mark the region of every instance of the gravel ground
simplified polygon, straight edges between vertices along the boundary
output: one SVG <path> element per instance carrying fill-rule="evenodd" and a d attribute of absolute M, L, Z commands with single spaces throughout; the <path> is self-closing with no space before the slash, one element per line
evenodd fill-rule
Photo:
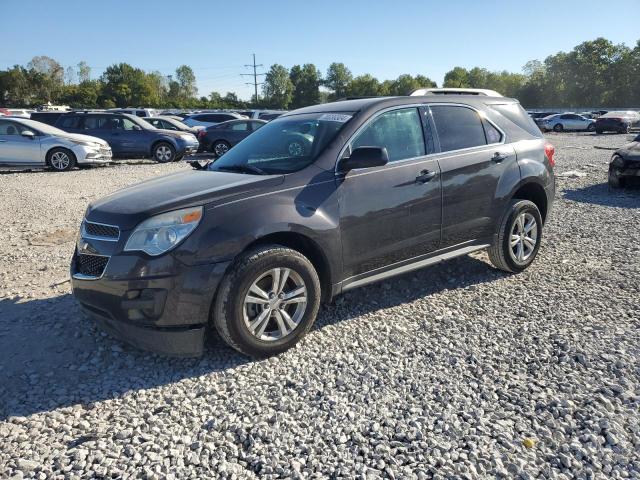
<path fill-rule="evenodd" d="M 100 333 L 79 313 L 65 281 L 78 226 L 87 202 L 131 183 L 189 166 L 135 163 L 68 173 L 29 172 L 0 174 L 0 383 L 0 478 L 179 478 L 336 477 L 359 478 L 640 478 L 640 189 L 609 193 L 605 180 L 609 152 L 592 146 L 614 147 L 625 142 L 621 135 L 549 134 L 556 147 L 556 172 L 579 171 L 587 175 L 558 179 L 557 198 L 538 259 L 528 271 L 514 277 L 492 269 L 481 253 L 350 292 L 322 310 L 314 330 L 293 350 L 265 361 L 250 361 L 215 340 L 202 359 L 170 359 L 134 350 Z"/>

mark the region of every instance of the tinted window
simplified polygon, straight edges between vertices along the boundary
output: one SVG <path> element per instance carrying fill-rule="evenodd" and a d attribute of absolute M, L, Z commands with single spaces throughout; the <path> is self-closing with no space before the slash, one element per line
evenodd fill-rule
<path fill-rule="evenodd" d="M 61 125 L 60 123 L 61 128 L 71 128 L 73 129 L 78 128 L 80 118 L 77 116 L 67 116 L 62 118 Z"/>
<path fill-rule="evenodd" d="M 502 135 L 498 129 L 485 119 L 483 119 L 483 124 L 485 131 L 485 135 L 487 144 L 491 144 L 498 143 L 502 140 Z"/>
<path fill-rule="evenodd" d="M 536 137 L 541 137 L 542 135 L 541 131 L 532 119 L 527 115 L 522 107 L 519 103 L 512 103 L 508 104 L 503 104 L 491 105 L 491 108 L 499 113 L 523 130 Z M 548 115 L 548 113 L 544 112 L 537 117 L 539 118 Z"/>
<path fill-rule="evenodd" d="M 425 148 L 423 132 L 418 110 L 414 108 L 407 108 L 387 112 L 379 116 L 368 125 L 354 140 L 351 145 L 352 150 L 359 147 L 369 146 L 382 147 L 386 148 L 391 162 L 425 155 Z"/>
<path fill-rule="evenodd" d="M 253 131 L 257 130 L 258 129 L 264 125 L 265 125 L 264 123 L 260 122 L 250 122 L 251 127 Z"/>
<path fill-rule="evenodd" d="M 124 117 L 115 117 L 111 123 L 111 128 L 119 130 L 134 130 L 136 125 L 133 121 L 128 118 Z"/>
<path fill-rule="evenodd" d="M 573 117 L 574 116 L 567 114 L 565 114 L 560 116 L 561 119 L 572 119 Z"/>
<path fill-rule="evenodd" d="M 101 129 L 107 129 L 111 127 L 108 124 L 110 120 L 114 117 L 106 116 L 102 116 L 92 115 L 84 117 L 84 129 L 88 130 Z"/>
<path fill-rule="evenodd" d="M 477 112 L 469 108 L 456 106 L 436 106 L 432 105 L 431 108 L 438 136 L 440 143 L 440 147 L 443 152 L 479 146 L 486 144 L 485 132 L 480 118 Z"/>
<path fill-rule="evenodd" d="M 248 129 L 248 123 L 246 122 L 236 122 L 238 123 L 233 123 L 229 128 L 234 131 L 247 131 Z"/>

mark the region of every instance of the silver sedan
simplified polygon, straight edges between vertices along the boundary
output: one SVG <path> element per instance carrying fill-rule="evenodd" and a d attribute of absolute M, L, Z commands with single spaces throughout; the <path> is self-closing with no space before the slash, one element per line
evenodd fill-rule
<path fill-rule="evenodd" d="M 112 152 L 107 142 L 99 138 L 86 135 L 68 133 L 46 124 L 32 120 L 12 117 L 0 118 L 0 166 L 25 167 L 48 167 L 56 171 L 67 171 L 78 165 L 101 164 L 110 162 L 112 158 Z"/>
<path fill-rule="evenodd" d="M 539 119 L 534 119 L 542 131 L 550 131 L 552 130 L 556 132 L 569 131 L 587 131 L 591 132 L 595 131 L 595 120 L 572 113 L 566 113 L 562 114 L 555 114 Z"/>

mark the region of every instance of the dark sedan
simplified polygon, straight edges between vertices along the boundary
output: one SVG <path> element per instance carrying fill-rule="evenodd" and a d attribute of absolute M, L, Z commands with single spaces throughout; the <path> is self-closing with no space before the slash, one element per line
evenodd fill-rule
<path fill-rule="evenodd" d="M 610 187 L 615 188 L 619 188 L 624 187 L 629 179 L 633 177 L 640 177 L 640 134 L 632 142 L 615 151 L 611 159 L 609 167 L 608 182 Z"/>
<path fill-rule="evenodd" d="M 260 120 L 231 120 L 212 126 L 200 131 L 198 135 L 198 139 L 200 144 L 200 151 L 210 151 L 214 153 L 217 158 L 224 155 L 230 148 L 267 123 L 266 121 Z"/>
<path fill-rule="evenodd" d="M 640 121 L 640 113 L 633 111 L 612 111 L 614 112 L 609 112 L 596 119 L 595 126 L 595 131 L 599 134 L 609 131 L 620 133 L 629 133 L 631 128 Z"/>

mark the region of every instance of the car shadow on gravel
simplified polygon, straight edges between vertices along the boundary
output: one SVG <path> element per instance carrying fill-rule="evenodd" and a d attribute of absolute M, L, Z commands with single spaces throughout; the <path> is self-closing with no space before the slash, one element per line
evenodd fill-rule
<path fill-rule="evenodd" d="M 595 184 L 575 189 L 565 189 L 562 196 L 567 200 L 583 203 L 612 207 L 632 209 L 640 208 L 640 182 L 635 182 L 635 185 L 630 185 L 623 189 L 611 189 L 607 183 Z"/>
<path fill-rule="evenodd" d="M 230 369 L 251 363 L 252 360 L 236 352 L 215 336 L 208 343 L 208 350 L 202 358 L 191 359 L 171 358 L 144 352 L 128 346 L 98 331 L 90 320 L 85 318 L 70 293 L 56 297 L 44 299 L 0 299 L 0 421 L 12 416 L 24 416 L 63 407 L 80 405 L 84 408 L 92 408 L 95 402 L 116 398 L 143 389 L 147 389 Z M 506 277 L 505 273 L 492 269 L 483 259 L 466 256 L 439 265 L 409 273 L 350 292 L 337 298 L 334 304 L 322 307 L 314 329 L 350 320 L 365 314 L 411 302 L 419 298 L 450 289 L 471 288 L 475 285 Z"/>

